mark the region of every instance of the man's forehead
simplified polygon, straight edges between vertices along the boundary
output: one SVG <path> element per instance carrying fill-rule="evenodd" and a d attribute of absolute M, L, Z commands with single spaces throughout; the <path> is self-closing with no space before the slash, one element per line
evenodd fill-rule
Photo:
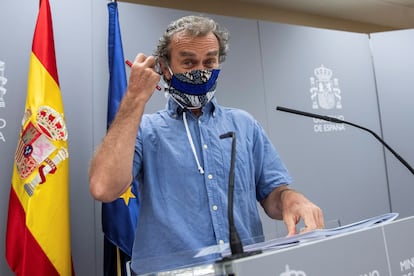
<path fill-rule="evenodd" d="M 181 56 L 188 57 L 194 56 L 201 53 L 200 51 L 209 56 L 218 55 L 219 51 L 219 46 L 218 41 L 216 37 L 213 33 L 209 33 L 205 35 L 201 36 L 193 36 L 184 32 L 180 32 L 175 34 L 172 38 L 171 45 L 170 44 L 171 49 L 177 53 Z"/>
<path fill-rule="evenodd" d="M 197 55 L 198 54 L 194 51 L 188 50 L 179 50 L 178 53 L 179 56 L 184 57 L 196 57 Z M 204 54 L 207 56 L 217 56 L 219 53 L 219 51 L 214 49 L 215 50 L 208 51 Z"/>

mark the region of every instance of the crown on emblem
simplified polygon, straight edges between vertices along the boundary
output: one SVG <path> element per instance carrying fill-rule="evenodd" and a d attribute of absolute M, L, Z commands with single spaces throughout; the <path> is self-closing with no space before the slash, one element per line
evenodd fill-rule
<path fill-rule="evenodd" d="M 45 134 L 50 138 L 54 140 L 67 140 L 67 132 L 65 124 L 63 119 L 59 113 L 53 109 L 47 106 L 42 106 L 38 109 L 36 120 L 38 125 Z"/>
<path fill-rule="evenodd" d="M 314 73 L 318 80 L 323 81 L 329 81 L 331 79 L 332 75 L 332 70 L 328 68 L 324 67 L 324 65 L 322 65 L 319 67 L 314 69 Z"/>

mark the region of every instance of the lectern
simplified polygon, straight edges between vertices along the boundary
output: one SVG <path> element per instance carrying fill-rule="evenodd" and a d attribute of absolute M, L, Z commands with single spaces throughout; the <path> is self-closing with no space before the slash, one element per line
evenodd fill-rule
<path fill-rule="evenodd" d="M 158 276 L 176 275 L 185 276 L 264 276 L 351 276 L 361 276 L 414 275 L 414 216 L 413 216 L 355 231 L 321 239 L 313 240 L 282 248 L 265 250 L 260 254 L 225 262 L 219 262 L 175 270 L 154 273 L 145 275 Z"/>

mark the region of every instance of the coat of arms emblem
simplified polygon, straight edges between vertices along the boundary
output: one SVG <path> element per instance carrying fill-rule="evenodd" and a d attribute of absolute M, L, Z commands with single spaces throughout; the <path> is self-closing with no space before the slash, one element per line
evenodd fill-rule
<path fill-rule="evenodd" d="M 342 108 L 340 91 L 337 78 L 332 78 L 333 73 L 331 69 L 328 68 L 323 65 L 319 67 L 314 69 L 314 77 L 310 77 L 310 81 L 311 85 L 310 91 L 312 103 L 312 109 L 318 109 L 320 108 L 325 109 L 340 109 Z"/>

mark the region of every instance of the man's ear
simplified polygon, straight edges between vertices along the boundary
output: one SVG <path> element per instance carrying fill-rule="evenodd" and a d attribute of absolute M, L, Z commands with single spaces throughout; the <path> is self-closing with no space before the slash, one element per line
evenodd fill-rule
<path fill-rule="evenodd" d="M 162 72 L 160 72 L 164 77 L 166 80 L 170 80 L 172 76 L 170 70 L 168 68 L 167 61 L 164 59 L 159 59 L 159 70 Z"/>

